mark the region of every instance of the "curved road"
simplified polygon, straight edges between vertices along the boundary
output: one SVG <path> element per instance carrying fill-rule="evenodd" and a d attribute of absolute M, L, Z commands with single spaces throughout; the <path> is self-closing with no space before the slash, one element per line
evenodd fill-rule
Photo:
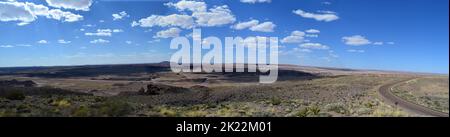
<path fill-rule="evenodd" d="M 383 99 L 390 103 L 403 109 L 408 111 L 423 115 L 439 117 L 449 117 L 449 114 L 431 109 L 418 104 L 407 101 L 395 95 L 391 92 L 393 86 L 399 83 L 405 82 L 413 79 L 408 79 L 402 81 L 391 83 L 384 85 L 379 88 L 379 92 Z"/>

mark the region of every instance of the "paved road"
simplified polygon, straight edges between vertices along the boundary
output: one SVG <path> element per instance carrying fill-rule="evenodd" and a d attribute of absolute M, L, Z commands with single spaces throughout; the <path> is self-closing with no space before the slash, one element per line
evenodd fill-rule
<path fill-rule="evenodd" d="M 423 115 L 439 117 L 449 117 L 449 114 L 431 109 L 418 104 L 407 101 L 395 95 L 391 92 L 393 86 L 399 83 L 405 82 L 413 79 L 407 79 L 409 80 L 405 80 L 397 82 L 391 83 L 384 85 L 379 88 L 379 92 L 383 99 L 390 103 L 407 111 Z"/>

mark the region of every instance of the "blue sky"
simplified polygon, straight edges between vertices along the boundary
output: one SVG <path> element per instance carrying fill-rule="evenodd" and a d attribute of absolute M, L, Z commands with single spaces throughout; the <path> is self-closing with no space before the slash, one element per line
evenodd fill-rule
<path fill-rule="evenodd" d="M 127 2 L 116 0 L 81 0 L 77 1 L 51 0 L 0 0 L 0 67 L 21 66 L 39 66 L 130 63 L 143 63 L 167 61 L 176 50 L 169 49 L 170 40 L 176 36 L 190 36 L 193 28 L 202 28 L 202 37 L 215 36 L 223 39 L 228 36 L 264 36 L 279 37 L 280 63 L 314 66 L 409 71 L 420 72 L 449 73 L 448 0 L 292 0 L 233 0 L 179 1 L 151 0 L 135 0 Z"/>

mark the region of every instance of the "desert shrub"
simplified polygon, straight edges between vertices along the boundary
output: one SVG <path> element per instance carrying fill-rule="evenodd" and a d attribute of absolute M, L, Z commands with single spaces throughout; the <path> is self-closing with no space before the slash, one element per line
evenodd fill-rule
<path fill-rule="evenodd" d="M 276 97 L 274 97 L 270 99 L 270 103 L 273 105 L 278 105 L 282 103 L 281 99 Z"/>
<path fill-rule="evenodd" d="M 312 107 L 308 107 L 309 114 L 310 112 L 311 114 L 312 115 L 319 115 L 320 111 L 320 108 L 317 106 L 310 106 Z"/>
<path fill-rule="evenodd" d="M 206 111 L 198 110 L 189 110 L 191 111 L 184 112 L 184 114 L 182 115 L 189 117 L 205 117 L 208 113 Z"/>
<path fill-rule="evenodd" d="M 340 103 L 330 103 L 332 104 L 328 104 L 325 106 L 325 110 L 334 112 L 342 114 L 348 114 L 349 112 L 348 108 L 347 110 L 344 104 Z"/>
<path fill-rule="evenodd" d="M 79 117 L 86 117 L 91 116 L 91 112 L 92 113 L 89 107 L 85 106 L 79 106 L 79 107 L 75 109 L 72 113 L 72 116 Z"/>
<path fill-rule="evenodd" d="M 51 104 L 58 107 L 65 108 L 72 106 L 71 105 L 71 104 L 68 100 L 64 99 L 60 99 L 56 101 L 53 101 Z"/>
<path fill-rule="evenodd" d="M 233 117 L 240 116 L 240 115 L 234 108 L 233 109 L 231 105 L 222 105 L 222 103 L 218 109 L 216 114 L 220 117 Z"/>
<path fill-rule="evenodd" d="M 25 94 L 23 92 L 17 91 L 14 91 L 7 93 L 5 96 L 6 99 L 13 100 L 24 100 L 25 98 Z"/>
<path fill-rule="evenodd" d="M 0 117 L 17 117 L 18 115 L 15 111 L 8 109 L 4 109 L 6 110 L 0 110 Z"/>
<path fill-rule="evenodd" d="M 128 103 L 123 101 L 117 100 L 108 100 L 101 104 L 99 111 L 100 110 L 101 115 L 108 116 L 116 117 L 123 116 L 130 114 L 132 111 L 133 110 L 131 105 Z"/>
<path fill-rule="evenodd" d="M 367 115 L 372 113 L 372 109 L 368 108 L 360 108 L 356 110 L 356 113 L 359 115 Z"/>
<path fill-rule="evenodd" d="M 315 106 L 312 106 L 300 109 L 295 115 L 295 116 L 302 117 L 315 116 L 319 116 L 320 113 L 321 115 L 320 111 L 321 111 L 319 107 L 314 105 Z"/>
<path fill-rule="evenodd" d="M 304 109 L 300 109 L 295 115 L 299 117 L 307 117 L 309 114 L 308 108 L 302 108 Z"/>
<path fill-rule="evenodd" d="M 162 107 L 161 109 L 160 107 L 159 114 L 166 117 L 173 117 L 178 116 L 178 113 L 176 111 L 166 107 Z"/>
<path fill-rule="evenodd" d="M 407 115 L 408 114 L 404 114 L 406 113 L 397 109 L 387 109 L 379 108 L 375 110 L 374 110 L 372 114 L 373 116 L 378 117 L 406 117 Z"/>

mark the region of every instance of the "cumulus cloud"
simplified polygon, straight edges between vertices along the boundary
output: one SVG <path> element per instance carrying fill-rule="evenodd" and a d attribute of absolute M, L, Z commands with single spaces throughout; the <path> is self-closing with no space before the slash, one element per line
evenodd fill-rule
<path fill-rule="evenodd" d="M 304 32 L 311 33 L 320 33 L 320 31 L 316 29 L 309 29 Z"/>
<path fill-rule="evenodd" d="M 188 10 L 194 12 L 205 12 L 207 8 L 207 6 L 205 2 L 195 1 L 191 1 L 183 0 L 176 3 L 171 2 L 164 4 L 170 7 L 174 7 L 180 11 Z"/>
<path fill-rule="evenodd" d="M 133 28 L 134 26 L 149 27 L 159 26 L 162 27 L 179 27 L 187 29 L 192 28 L 194 24 L 194 21 L 192 17 L 187 15 L 172 14 L 170 15 L 165 16 L 157 15 L 152 15 L 146 18 L 139 20 L 139 22 L 134 21 L 132 24 Z"/>
<path fill-rule="evenodd" d="M 240 0 L 240 2 L 244 3 L 248 3 L 252 4 L 257 3 L 269 3 L 272 1 L 270 0 Z"/>
<path fill-rule="evenodd" d="M 301 52 L 305 52 L 308 53 L 312 52 L 312 50 L 303 48 L 299 48 L 295 47 L 297 48 L 293 48 L 293 51 Z"/>
<path fill-rule="evenodd" d="M 209 11 L 207 12 L 194 12 L 192 15 L 196 20 L 197 25 L 202 26 L 210 27 L 213 26 L 219 26 L 227 24 L 234 23 L 236 20 L 235 16 L 231 13 L 231 11 L 227 5 L 223 5 L 221 6 L 216 6 L 213 8 L 209 9 Z"/>
<path fill-rule="evenodd" d="M 334 13 L 312 13 L 304 11 L 300 9 L 296 10 L 294 10 L 293 13 L 298 15 L 304 18 L 309 18 L 314 19 L 318 21 L 323 21 L 328 22 L 333 21 L 339 19 L 339 17 Z"/>
<path fill-rule="evenodd" d="M 0 21 L 6 22 L 11 21 L 15 21 L 20 22 L 16 24 L 20 26 L 26 25 L 34 21 L 40 16 L 42 16 L 51 19 L 60 20 L 64 22 L 72 22 L 79 21 L 83 19 L 83 16 L 69 12 L 65 11 L 61 11 L 60 9 L 50 9 L 47 7 L 43 5 L 38 5 L 33 3 L 27 2 L 19 2 L 15 1 L 7 2 L 1 2 L 0 0 Z"/>
<path fill-rule="evenodd" d="M 246 29 L 257 25 L 259 24 L 259 21 L 257 20 L 249 20 L 251 21 L 241 22 L 240 22 L 232 26 L 233 29 L 240 30 Z"/>
<path fill-rule="evenodd" d="M 304 39 L 305 33 L 301 31 L 296 30 L 296 31 L 291 32 L 291 35 L 286 37 L 281 40 L 282 43 L 300 43 L 304 41 Z"/>
<path fill-rule="evenodd" d="M 59 42 L 57 43 L 64 44 L 70 44 L 71 42 L 72 41 L 67 41 L 63 39 L 61 39 L 57 41 Z"/>
<path fill-rule="evenodd" d="M 392 45 L 396 44 L 393 42 L 387 42 L 387 44 Z"/>
<path fill-rule="evenodd" d="M 195 26 L 205 27 L 220 26 L 233 23 L 237 20 L 227 5 L 217 6 L 212 7 L 208 11 L 206 3 L 199 1 L 192 1 L 182 0 L 176 3 L 171 2 L 164 4 L 169 7 L 173 7 L 180 11 L 185 11 L 187 10 L 192 12 L 192 15 L 182 14 L 160 15 L 152 15 L 146 18 L 141 19 L 138 21 L 133 21 L 131 24 L 132 27 L 138 26 L 143 27 L 152 27 L 156 26 L 163 27 L 176 27 L 185 29 L 189 29 Z"/>
<path fill-rule="evenodd" d="M 92 4 L 92 0 L 46 0 L 49 6 L 57 8 L 73 9 L 76 10 L 89 11 L 89 8 Z"/>
<path fill-rule="evenodd" d="M 350 36 L 342 37 L 342 41 L 347 45 L 354 46 L 359 46 L 371 44 L 371 42 L 363 36 L 359 35 L 352 35 L 354 36 Z"/>
<path fill-rule="evenodd" d="M 125 11 L 121 11 L 121 12 L 113 14 L 112 13 L 113 20 L 120 20 L 126 17 L 130 17 L 129 16 Z"/>
<path fill-rule="evenodd" d="M 95 44 L 103 44 L 111 42 L 110 41 L 102 39 L 97 39 L 90 41 L 90 43 Z"/>
<path fill-rule="evenodd" d="M 255 19 L 248 21 L 244 22 L 240 22 L 232 26 L 231 28 L 238 30 L 241 30 L 249 28 L 251 31 L 268 32 L 273 32 L 276 25 L 274 23 L 270 22 L 264 22 L 260 24 L 258 20 L 253 20 Z"/>
<path fill-rule="evenodd" d="M 313 49 L 328 50 L 329 48 L 328 46 L 320 44 L 321 43 L 304 43 L 299 46 L 302 48 Z"/>
<path fill-rule="evenodd" d="M 273 32 L 275 27 L 277 26 L 274 23 L 270 22 L 265 22 L 260 24 L 259 24 L 255 26 L 250 27 L 250 30 L 254 31 L 265 32 Z"/>
<path fill-rule="evenodd" d="M 88 36 L 108 36 L 106 37 L 112 36 L 113 33 L 117 33 L 122 32 L 124 31 L 120 29 L 97 29 L 96 32 L 86 32 L 85 35 Z"/>
<path fill-rule="evenodd" d="M 37 41 L 37 43 L 42 44 L 47 44 L 49 42 L 45 40 L 39 40 L 41 41 Z"/>
<path fill-rule="evenodd" d="M 174 37 L 178 37 L 181 31 L 181 29 L 177 28 L 170 28 L 166 30 L 162 30 L 156 33 L 157 34 L 153 37 L 156 38 L 165 38 Z"/>
<path fill-rule="evenodd" d="M 316 34 L 306 34 L 305 37 L 316 38 L 319 36 Z"/>

